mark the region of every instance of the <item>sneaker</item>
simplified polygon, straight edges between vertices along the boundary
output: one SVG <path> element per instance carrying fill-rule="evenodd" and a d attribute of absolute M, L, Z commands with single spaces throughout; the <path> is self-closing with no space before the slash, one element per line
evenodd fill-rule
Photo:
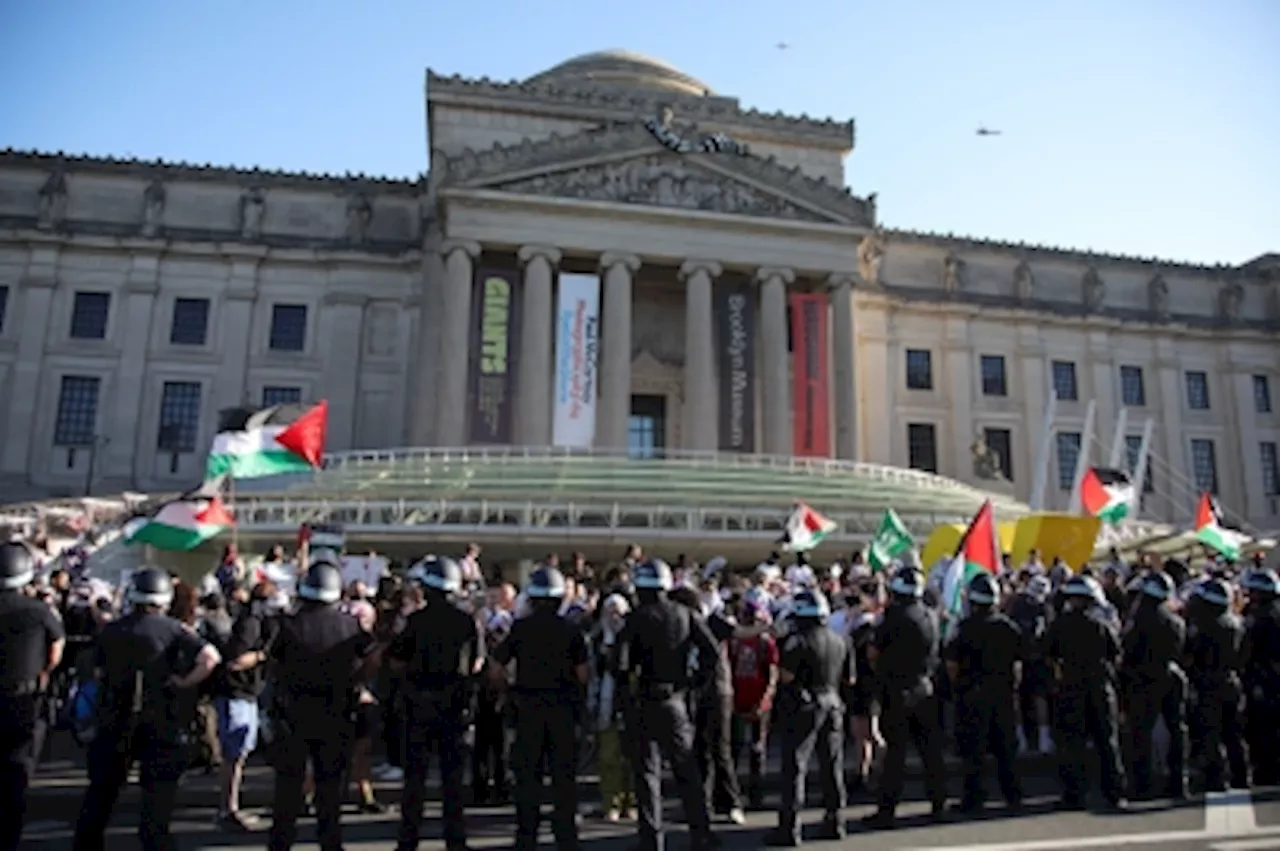
<path fill-rule="evenodd" d="M 727 816 L 729 821 L 735 825 L 740 826 L 746 824 L 746 817 L 744 811 L 738 807 L 730 809 Z"/>
<path fill-rule="evenodd" d="M 250 815 L 238 811 L 218 814 L 215 820 L 216 829 L 226 832 L 245 833 L 253 832 L 261 827 L 258 819 Z"/>
<path fill-rule="evenodd" d="M 377 773 L 378 779 L 384 782 L 393 783 L 402 782 L 404 778 L 404 774 L 402 769 L 388 765 L 381 771 Z"/>
<path fill-rule="evenodd" d="M 608 822 L 615 823 L 619 821 L 621 817 L 621 814 L 619 810 L 615 808 L 611 808 L 606 811 L 603 818 Z"/>

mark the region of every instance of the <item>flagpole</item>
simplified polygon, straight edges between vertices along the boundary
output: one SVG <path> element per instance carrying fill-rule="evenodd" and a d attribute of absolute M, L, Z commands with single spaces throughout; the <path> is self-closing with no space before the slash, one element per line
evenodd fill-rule
<path fill-rule="evenodd" d="M 1116 428 L 1110 450 L 1108 466 L 1113 469 L 1120 469 L 1126 442 L 1126 438 L 1128 411 L 1128 407 L 1121 407 L 1117 420 Z"/>
<path fill-rule="evenodd" d="M 235 491 L 234 478 L 228 477 L 227 481 L 228 497 L 228 503 L 233 519 L 235 519 L 236 508 L 235 507 Z M 237 518 L 232 527 L 232 541 L 231 545 L 238 558 L 239 557 L 238 538 L 239 523 Z"/>
<path fill-rule="evenodd" d="M 1149 462 L 1150 450 L 1155 424 L 1153 418 L 1149 418 L 1145 421 L 1138 455 L 1134 468 L 1131 472 L 1133 485 L 1137 494 L 1137 504 L 1140 511 L 1145 491 L 1145 480 Z"/>
<path fill-rule="evenodd" d="M 1096 400 L 1090 400 L 1087 407 L 1075 472 L 1073 478 L 1073 483 L 1065 513 L 1074 514 L 1080 513 L 1081 509 L 1080 497 L 1082 481 L 1090 466 L 1089 461 L 1094 434 L 1094 429 L 1097 409 Z"/>

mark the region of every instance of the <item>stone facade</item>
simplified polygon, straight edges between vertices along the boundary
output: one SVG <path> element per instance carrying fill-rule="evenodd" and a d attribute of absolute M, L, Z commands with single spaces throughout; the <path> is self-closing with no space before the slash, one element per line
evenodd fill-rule
<path fill-rule="evenodd" d="M 10 402 L 0 416 L 0 487 L 7 498 L 39 493 L 175 488 L 196 477 L 219 409 L 287 390 L 331 402 L 330 449 L 466 443 L 474 340 L 471 278 L 480 267 L 509 269 L 520 281 L 513 442 L 551 442 L 552 314 L 559 272 L 598 272 L 602 282 L 598 445 L 625 446 L 632 394 L 664 399 L 667 447 L 717 450 L 716 294 L 724 286 L 750 286 L 757 295 L 754 449 L 788 455 L 794 446 L 788 294 L 827 294 L 831 455 L 907 466 L 909 425 L 932 425 L 938 472 L 976 483 L 989 467 L 974 463 L 973 445 L 986 429 L 1008 430 L 1013 492 L 1026 499 L 1046 395 L 1068 363 L 1077 395 L 1058 404 L 1058 430 L 1078 433 L 1088 399 L 1096 400 L 1099 437 L 1107 445 L 1135 368 L 1141 371 L 1142 403 L 1129 406 L 1127 435 L 1154 418 L 1154 493 L 1144 502 L 1145 517 L 1184 520 L 1194 507 L 1193 441 L 1211 441 L 1222 502 L 1263 529 L 1280 525 L 1280 500 L 1260 462 L 1261 445 L 1280 442 L 1280 255 L 1267 255 L 1241 267 L 1210 267 L 886 229 L 877 222 L 874 201 L 846 191 L 844 163 L 854 144 L 853 123 L 757 113 L 670 67 L 626 53 L 581 56 L 520 83 L 426 75 L 430 171 L 422 181 L 294 174 L 15 152 L 0 153 L 0 388 Z M 159 449 L 165 382 L 198 384 L 201 415 L 193 451 Z M 99 378 L 91 446 L 55 438 L 63 376 Z M 109 294 L 105 327 L 89 335 L 72 329 L 77 293 Z M 175 342 L 175 309 L 199 298 L 209 300 L 203 342 Z M 276 306 L 301 307 L 302 342 L 281 348 L 270 340 Z M 929 352 L 930 389 L 907 389 L 907 352 Z M 1002 357 L 1004 395 L 984 392 L 982 357 Z M 1049 507 L 1066 507 L 1054 452 L 1049 477 Z M 1257 401 L 1260 381 L 1277 397 L 1269 412 Z M 1191 374 L 1205 376 L 1192 400 Z"/>

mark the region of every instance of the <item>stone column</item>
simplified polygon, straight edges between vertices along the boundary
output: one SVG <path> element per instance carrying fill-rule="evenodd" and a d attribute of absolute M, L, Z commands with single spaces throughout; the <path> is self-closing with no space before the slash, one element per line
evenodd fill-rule
<path fill-rule="evenodd" d="M 49 324 L 53 313 L 52 303 L 56 281 L 56 253 L 49 253 L 39 267 L 29 269 L 17 292 L 21 301 L 11 298 L 8 322 L 18 324 L 18 347 L 16 359 L 11 369 L 2 473 L 25 478 L 31 473 L 33 453 L 32 441 L 36 434 L 37 403 L 42 398 L 57 400 L 58 388 L 41 393 L 43 358 Z M 52 434 L 45 434 L 40 437 L 47 446 L 52 444 Z"/>
<path fill-rule="evenodd" d="M 214 398 L 213 427 L 217 428 L 217 411 L 245 404 L 256 406 L 261 404 L 261 397 L 251 399 L 246 384 L 251 350 L 259 349 L 253 333 L 257 321 L 254 308 L 257 297 L 258 259 L 233 260 L 227 287 L 223 294 L 219 320 L 221 327 L 218 351 L 222 360 L 214 380 Z"/>
<path fill-rule="evenodd" d="M 964 482 L 975 482 L 972 446 L 980 430 L 973 416 L 974 384 L 973 367 L 974 353 L 970 340 L 968 319 L 964 317 L 949 317 L 944 322 L 943 358 L 945 366 L 942 375 L 946 385 L 943 389 L 949 405 L 951 446 L 949 452 L 942 452 L 939 461 L 940 472 Z M 905 425 L 899 438 L 905 440 Z"/>
<path fill-rule="evenodd" d="M 794 270 L 778 268 L 763 268 L 757 271 L 757 279 L 761 284 L 761 337 L 763 448 L 764 453 L 774 455 L 791 455 L 793 450 L 791 435 L 790 361 L 787 345 L 788 336 L 786 287 L 795 281 Z"/>
<path fill-rule="evenodd" d="M 1252 522 L 1262 522 L 1269 514 L 1269 496 L 1265 493 L 1261 459 L 1260 440 L 1257 423 L 1259 417 L 1255 407 L 1253 374 L 1262 370 L 1253 368 L 1247 363 L 1230 360 L 1228 377 L 1220 383 L 1232 398 L 1238 428 L 1233 437 L 1238 438 L 1240 466 L 1235 469 L 1241 470 L 1243 478 L 1240 490 L 1243 499 L 1239 512 Z M 1227 475 L 1221 477 L 1226 483 L 1235 478 L 1228 467 Z M 1228 433 L 1228 440 L 1233 436 Z"/>
<path fill-rule="evenodd" d="M 627 446 L 627 432 L 630 413 L 632 349 L 632 277 L 642 264 L 637 256 L 612 252 L 601 256 L 603 311 L 599 396 L 595 446 L 612 450 L 625 450 Z"/>
<path fill-rule="evenodd" d="M 467 405 L 472 323 L 473 260 L 480 255 L 481 247 L 477 242 L 450 239 L 442 246 L 446 272 L 442 296 L 441 329 L 439 356 L 440 367 L 436 397 L 436 416 L 435 443 L 445 447 L 458 447 L 466 444 Z"/>
<path fill-rule="evenodd" d="M 680 268 L 680 275 L 686 285 L 684 392 L 684 448 L 700 452 L 714 452 L 717 448 L 717 401 L 714 349 L 713 298 L 713 280 L 723 272 L 720 264 L 711 261 L 689 260 Z"/>
<path fill-rule="evenodd" d="M 364 295 L 347 291 L 335 291 L 326 294 L 323 303 L 324 313 L 320 324 L 325 330 L 324 337 L 325 345 L 321 354 L 323 382 L 329 405 L 327 448 L 331 451 L 345 451 L 354 446 L 356 415 L 360 376 L 364 352 L 363 337 L 365 311 L 368 301 Z"/>
<path fill-rule="evenodd" d="M 413 397 L 408 408 L 409 422 L 407 431 L 410 444 L 416 446 L 429 446 L 435 444 L 436 400 L 440 369 L 441 312 L 445 273 L 444 259 L 437 245 L 429 245 L 424 251 L 421 287 L 418 299 L 419 312 L 417 348 L 413 356 L 416 360 L 413 371 Z"/>
<path fill-rule="evenodd" d="M 516 441 L 527 446 L 549 446 L 552 442 L 553 363 L 554 323 L 553 282 L 561 257 L 560 250 L 539 246 L 525 246 L 519 250 L 519 259 L 525 266 L 520 333 L 520 359 L 517 376 L 516 424 L 515 433 Z"/>
<path fill-rule="evenodd" d="M 837 272 L 829 277 L 827 283 L 830 291 L 833 316 L 832 326 L 835 438 L 836 459 L 857 460 L 859 456 L 858 441 L 857 371 L 855 362 L 856 348 L 853 311 L 853 275 Z"/>
<path fill-rule="evenodd" d="M 120 316 L 123 320 L 121 351 L 114 389 L 114 411 L 110 413 L 105 433 L 110 442 L 102 453 L 106 458 L 100 469 L 100 478 L 121 478 L 131 482 L 152 476 L 151 464 L 145 462 L 155 456 L 154 436 L 151 445 L 144 445 L 144 436 L 154 435 L 152 428 L 139 428 L 145 387 L 147 350 L 149 345 L 155 296 L 159 288 L 159 257 L 135 256 L 124 288 Z M 196 451 L 201 453 L 205 448 L 197 446 Z"/>
<path fill-rule="evenodd" d="M 879 464 L 895 464 L 894 445 L 900 443 L 905 446 L 906 424 L 897 418 L 898 392 L 898 374 L 890 354 L 891 325 L 882 304 L 860 310 L 858 318 L 861 346 L 856 370 L 860 372 L 858 388 L 861 392 L 860 403 L 870 414 L 864 424 L 864 460 Z M 901 465 L 906 466 L 906 454 L 904 450 Z"/>

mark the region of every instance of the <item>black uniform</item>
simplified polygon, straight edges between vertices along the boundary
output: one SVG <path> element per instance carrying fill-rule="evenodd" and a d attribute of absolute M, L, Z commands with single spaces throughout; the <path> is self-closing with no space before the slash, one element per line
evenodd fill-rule
<path fill-rule="evenodd" d="M 1015 771 L 1017 716 L 1017 669 L 1023 649 L 1021 630 L 1010 618 L 986 607 L 961 621 L 954 636 L 944 648 L 944 657 L 959 668 L 953 687 L 956 698 L 955 734 L 958 753 L 963 763 L 964 785 L 960 808 L 965 811 L 978 811 L 983 805 L 982 772 L 985 754 L 990 751 L 995 760 L 998 779 L 1005 801 L 1014 806 L 1021 802 L 1021 790 Z"/>
<path fill-rule="evenodd" d="M 637 758 L 635 764 L 641 851 L 661 851 L 663 844 L 661 783 L 662 756 L 668 758 L 695 846 L 707 846 L 713 842 L 701 780 L 692 748 L 694 732 L 687 710 L 687 697 L 691 684 L 689 668 L 690 652 L 696 649 L 703 658 L 713 658 L 718 649 L 706 625 L 685 607 L 663 598 L 645 601 L 629 615 L 619 638 L 620 682 L 634 678 L 634 704 Z"/>
<path fill-rule="evenodd" d="M 175 619 L 138 608 L 133 613 L 106 626 L 99 637 L 93 667 L 103 672 L 98 701 L 98 731 L 86 754 L 89 785 L 82 804 L 73 845 L 74 851 L 104 851 L 104 835 L 112 811 L 135 760 L 140 763 L 141 809 L 139 817 L 139 836 L 145 850 L 173 848 L 169 830 L 178 781 L 187 766 L 191 703 L 188 695 L 177 695 L 169 684 L 170 678 L 185 675 L 207 643 Z"/>
<path fill-rule="evenodd" d="M 1074 808 L 1083 806 L 1085 790 L 1086 742 L 1092 740 L 1101 764 L 1103 797 L 1109 803 L 1117 806 L 1124 798 L 1125 773 L 1120 759 L 1115 664 L 1121 651 L 1118 635 L 1101 617 L 1086 609 L 1067 608 L 1052 623 L 1046 637 L 1046 653 L 1059 670 L 1059 689 L 1055 709 L 1060 736 L 1059 763 L 1064 805 Z"/>
<path fill-rule="evenodd" d="M 1249 788 L 1248 760 L 1244 744 L 1243 725 L 1243 693 L 1240 675 L 1245 630 L 1239 618 L 1229 611 L 1209 611 L 1205 617 L 1192 619 L 1186 646 L 1189 678 L 1195 694 L 1193 711 L 1198 752 L 1202 761 L 1206 791 L 1226 791 L 1227 767 L 1232 787 Z"/>
<path fill-rule="evenodd" d="M 1246 727 L 1254 784 L 1260 786 L 1280 783 L 1280 706 L 1280 601 L 1269 600 L 1262 604 L 1251 603 L 1247 616 L 1243 668 L 1243 683 L 1247 702 Z"/>
<path fill-rule="evenodd" d="M 1185 624 L 1181 618 L 1144 596 L 1123 638 L 1123 676 L 1126 686 L 1127 711 L 1126 740 L 1132 751 L 1133 786 L 1137 796 L 1148 796 L 1152 791 L 1152 735 L 1156 719 L 1162 716 L 1170 735 L 1167 795 L 1182 797 L 1186 794 L 1185 758 L 1187 734 L 1185 706 L 1187 694 L 1186 674 L 1181 667 L 1185 643 Z"/>
<path fill-rule="evenodd" d="M 14 589 L 0 591 L 0 761 L 0 848 L 16 848 L 22 832 L 26 794 L 37 756 L 35 749 L 39 738 L 41 675 L 45 672 L 51 645 L 64 639 L 63 628 L 58 618 L 46 604 Z"/>
<path fill-rule="evenodd" d="M 449 604 L 442 595 L 437 602 L 410 615 L 404 630 L 392 641 L 387 659 L 407 666 L 403 687 L 407 711 L 406 763 L 402 798 L 399 849 L 417 849 L 419 840 L 426 779 L 432 750 L 439 760 L 443 799 L 444 840 L 449 849 L 464 849 L 466 841 L 463 796 L 464 753 L 463 740 L 471 695 L 472 674 L 484 656 L 484 641 L 475 618 Z"/>
<path fill-rule="evenodd" d="M 846 797 L 843 771 L 844 703 L 841 692 L 854 681 L 855 669 L 849 641 L 815 619 L 801 618 L 796 621 L 797 629 L 785 639 L 780 656 L 779 669 L 792 673 L 794 680 L 779 686 L 775 704 L 782 743 L 783 784 L 778 830 L 780 837 L 799 843 L 800 831 L 797 814 L 804 805 L 806 778 L 811 755 L 817 750 L 824 812 L 823 838 L 836 839 L 843 835 L 843 825 L 838 817 Z"/>
<path fill-rule="evenodd" d="M 374 646 L 372 636 L 364 631 L 357 620 L 333 606 L 305 604 L 299 612 L 281 620 L 279 636 L 270 654 L 277 664 L 273 695 L 275 719 L 279 731 L 275 757 L 276 777 L 272 824 L 268 846 L 271 851 L 286 851 L 296 840 L 296 822 L 304 806 L 303 786 L 308 758 L 312 763 L 315 785 L 315 806 L 319 844 L 324 851 L 341 851 L 340 809 L 343 782 L 354 738 L 358 678 L 364 659 Z"/>
<path fill-rule="evenodd" d="M 552 825 L 557 844 L 563 850 L 577 848 L 577 746 L 575 732 L 582 687 L 575 670 L 588 662 L 587 644 L 580 628 L 558 615 L 554 607 L 546 606 L 514 622 L 509 635 L 493 652 L 494 661 L 505 668 L 513 659 L 516 663 L 516 677 L 512 693 L 517 728 L 510 760 L 515 777 L 516 849 L 534 849 L 537 844 L 544 759 L 551 776 L 554 810 Z"/>
<path fill-rule="evenodd" d="M 927 793 L 936 814 L 943 812 L 946 800 L 946 781 L 939 708 L 934 679 L 939 660 L 939 629 L 936 616 L 918 599 L 896 597 L 886 610 L 871 644 L 877 652 L 876 675 L 882 690 L 881 730 L 886 743 L 877 817 L 883 821 L 891 820 L 904 790 L 906 751 L 908 744 L 913 744 L 924 764 Z"/>
<path fill-rule="evenodd" d="M 733 716 L 733 689 L 727 642 L 733 636 L 734 626 L 719 614 L 712 614 L 706 621 L 707 627 L 717 641 L 718 649 L 716 658 L 706 663 L 714 666 L 714 673 L 705 689 L 694 698 L 695 724 L 695 751 L 698 761 L 709 812 L 718 809 L 722 812 L 730 812 L 741 807 L 741 798 L 730 738 Z"/>

